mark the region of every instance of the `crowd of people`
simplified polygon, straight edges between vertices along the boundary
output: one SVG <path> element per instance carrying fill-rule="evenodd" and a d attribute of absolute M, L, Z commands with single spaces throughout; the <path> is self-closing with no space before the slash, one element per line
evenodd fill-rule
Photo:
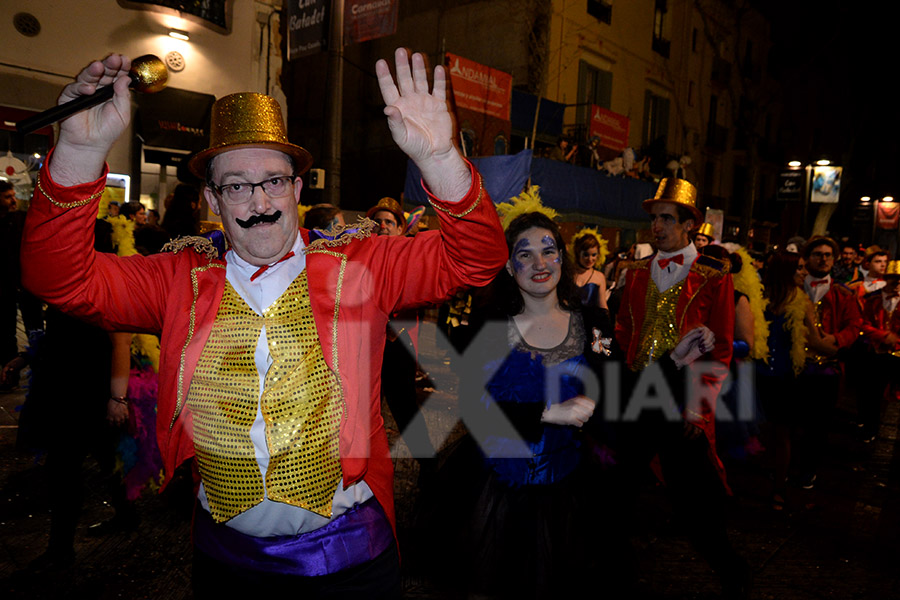
<path fill-rule="evenodd" d="M 426 478 L 421 517 L 431 572 L 462 593 L 514 598 L 574 596 L 586 574 L 603 578 L 612 597 L 636 597 L 639 579 L 629 546 L 636 495 L 655 472 L 697 552 L 719 576 L 725 598 L 746 598 L 751 586 L 750 568 L 727 534 L 728 472 L 722 459 L 759 452 L 758 425 L 773 424 L 772 510 L 785 510 L 790 482 L 813 488 L 827 441 L 829 418 L 844 384 L 856 388 L 863 442 L 877 435 L 881 401 L 891 389 L 891 366 L 899 347 L 900 262 L 872 247 L 858 266 L 830 237 L 812 237 L 773 253 L 760 265 L 744 248 L 718 243 L 697 204 L 697 189 L 687 180 L 667 177 L 642 205 L 649 218 L 650 241 L 616 254 L 598 231 L 587 227 L 565 241 L 555 212 L 543 206 L 535 187 L 495 208 L 478 171 L 454 146 L 444 67 L 436 67 L 430 87 L 423 57 L 398 48 L 393 71 L 383 59 L 375 66 L 391 137 L 416 164 L 440 224 L 438 230 L 415 233 L 417 218 L 390 197 L 377 202 L 360 222 L 348 224 L 333 206 L 312 207 L 300 227 L 301 176 L 313 162 L 307 150 L 288 141 L 276 100 L 250 92 L 225 96 L 213 105 L 210 147 L 190 158 L 189 169 L 204 183 L 200 194 L 222 221 L 227 250 L 197 234 L 197 190 L 176 187 L 161 225 L 146 224 L 147 211 L 137 203 L 112 206 L 107 219 L 97 219 L 109 150 L 129 122 L 128 59 L 118 54 L 90 64 L 62 93 L 61 102 L 113 85 L 113 99 L 63 121 L 57 145 L 43 167 L 21 236 L 22 285 L 48 303 L 63 325 L 48 328 L 44 352 L 74 335 L 96 340 L 98 350 L 80 357 L 98 377 L 69 407 L 74 415 L 118 425 L 152 414 L 153 450 L 145 458 L 157 468 L 139 483 L 168 486 L 187 463 L 195 481 L 193 592 L 200 599 L 266 591 L 326 598 L 399 598 L 401 590 L 391 459 L 381 409 L 383 398 Z M 468 434 L 440 464 L 415 401 L 417 330 L 423 308 L 443 304 L 459 383 L 459 413 Z M 76 518 L 64 506 L 42 568 L 71 562 Z M 59 491 L 81 485 L 71 474 L 96 444 L 108 463 L 109 445 L 92 435 L 53 480 Z M 47 356 L 34 354 L 34 393 L 67 380 L 40 375 Z M 121 519 L 134 527 L 135 519 L 124 496 Z M 45 442 L 59 455 L 67 432 Z"/>

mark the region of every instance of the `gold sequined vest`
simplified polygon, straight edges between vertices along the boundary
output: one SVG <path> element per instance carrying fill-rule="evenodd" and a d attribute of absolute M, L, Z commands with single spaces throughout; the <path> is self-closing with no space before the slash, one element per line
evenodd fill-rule
<path fill-rule="evenodd" d="M 661 294 L 652 278 L 649 277 L 645 302 L 645 314 L 640 334 L 639 347 L 631 368 L 635 371 L 640 371 L 676 346 L 680 338 L 680 333 L 676 317 L 677 304 L 684 285 L 684 279 Z"/>
<path fill-rule="evenodd" d="M 330 518 L 333 496 L 341 477 L 338 446 L 338 436 L 343 407 L 339 384 L 324 360 L 310 305 L 305 270 L 261 316 L 255 313 L 227 282 L 214 324 L 193 376 L 187 400 L 193 419 L 195 453 L 213 519 L 223 522 L 261 502 L 264 498 L 300 507 Z M 257 414 L 258 407 L 265 422 L 265 437 L 270 458 L 263 481 L 250 436 L 250 430 Z M 254 356 L 263 326 L 272 362 L 266 374 L 263 392 L 259 392 L 259 378 Z"/>

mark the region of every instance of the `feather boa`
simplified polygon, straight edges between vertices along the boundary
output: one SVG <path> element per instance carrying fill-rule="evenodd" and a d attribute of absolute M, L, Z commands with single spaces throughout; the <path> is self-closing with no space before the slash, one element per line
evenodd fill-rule
<path fill-rule="evenodd" d="M 746 249 L 738 246 L 733 252 L 737 253 L 742 261 L 741 271 L 733 275 L 734 288 L 748 297 L 754 320 L 754 341 L 753 348 L 750 354 L 750 358 L 758 360 L 768 360 L 768 346 L 769 324 L 765 319 L 764 312 L 769 301 L 763 297 L 763 286 L 756 272 L 752 267 L 752 259 Z"/>
<path fill-rule="evenodd" d="M 785 307 L 785 329 L 790 332 L 792 341 L 790 353 L 793 369 L 795 376 L 800 374 L 804 367 L 807 355 L 807 337 L 809 332 L 804 320 L 810 301 L 807 295 L 799 289 L 795 289 Z"/>
<path fill-rule="evenodd" d="M 158 375 L 148 366 L 143 368 L 131 368 L 128 386 L 128 396 L 130 400 L 129 417 L 132 421 L 129 433 L 122 435 L 118 447 L 117 467 L 123 474 L 123 482 L 128 500 L 136 500 L 144 490 L 155 491 L 159 489 L 163 477 L 162 462 L 156 439 L 156 410 Z"/>
<path fill-rule="evenodd" d="M 136 334 L 132 336 L 131 351 L 132 359 L 141 366 L 151 366 L 154 372 L 158 372 L 160 351 L 159 339 L 155 335 L 145 334 Z"/>
<path fill-rule="evenodd" d="M 609 254 L 608 241 L 594 228 L 583 228 L 572 238 L 572 247 L 570 250 L 570 257 L 576 265 L 578 264 L 577 257 L 574 256 L 574 249 L 576 241 L 580 238 L 587 235 L 592 235 L 599 241 L 598 257 L 594 267 L 595 270 L 601 270 L 604 265 Z"/>
<path fill-rule="evenodd" d="M 558 217 L 558 213 L 553 209 L 543 205 L 539 193 L 539 186 L 533 185 L 528 190 L 524 191 L 516 197 L 510 198 L 510 202 L 499 203 L 496 207 L 503 229 L 506 230 L 511 222 L 517 217 L 523 214 L 531 212 L 540 212 L 544 214 L 553 221 Z"/>
<path fill-rule="evenodd" d="M 138 253 L 135 247 L 134 236 L 134 222 L 121 215 L 111 217 L 107 217 L 107 221 L 112 225 L 112 231 L 111 236 L 114 247 L 116 247 L 118 256 L 131 256 Z"/>

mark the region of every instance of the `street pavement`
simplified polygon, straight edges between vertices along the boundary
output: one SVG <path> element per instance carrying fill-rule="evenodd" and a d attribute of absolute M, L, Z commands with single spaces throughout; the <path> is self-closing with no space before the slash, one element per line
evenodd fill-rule
<path fill-rule="evenodd" d="M 826 460 L 812 491 L 791 487 L 786 510 L 776 513 L 769 504 L 771 457 L 767 451 L 744 460 L 725 462 L 734 494 L 729 503 L 729 533 L 736 548 L 748 560 L 755 580 L 750 598 L 771 600 L 842 599 L 900 599 L 900 472 L 897 455 L 900 402 L 889 403 L 878 438 L 870 444 L 859 442 L 852 396 L 844 394 L 833 419 Z M 50 572 L 30 570 L 27 565 L 44 551 L 50 526 L 43 457 L 22 453 L 14 447 L 19 410 L 26 393 L 21 389 L 0 396 L 0 598 L 124 598 L 175 599 L 190 598 L 190 485 L 173 485 L 165 494 L 142 497 L 137 504 L 141 519 L 137 531 L 98 538 L 86 536 L 87 526 L 113 515 L 105 500 L 96 465 L 88 461 L 85 466 L 85 497 L 83 514 L 76 537 L 76 563 L 70 568 Z M 718 580 L 675 524 L 663 489 L 649 481 L 638 500 L 640 519 L 633 537 L 644 596 L 656 599 L 718 599 Z M 435 341 L 434 322 L 423 325 L 420 361 L 430 377 L 419 384 L 423 409 L 434 443 L 444 449 L 465 431 L 457 421 L 457 379 L 450 368 L 448 356 Z M 414 568 L 423 559 L 409 543 L 418 494 L 418 468 L 399 436 L 386 408 L 385 417 L 395 458 L 398 528 L 404 561 L 404 587 L 406 598 L 451 598 Z M 585 580 L 587 598 L 606 598 L 602 573 L 577 575 Z M 769 428 L 763 423 L 759 441 L 767 447 Z"/>

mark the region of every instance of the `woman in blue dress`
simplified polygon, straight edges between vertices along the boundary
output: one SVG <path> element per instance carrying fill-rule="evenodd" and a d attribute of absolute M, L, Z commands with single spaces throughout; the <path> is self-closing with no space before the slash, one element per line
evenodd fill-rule
<path fill-rule="evenodd" d="M 557 225 L 542 212 L 526 212 L 511 221 L 505 232 L 511 258 L 494 283 L 492 313 L 461 357 L 460 404 L 461 416 L 469 434 L 441 477 L 443 509 L 438 512 L 446 536 L 456 540 L 448 566 L 465 591 L 490 597 L 535 598 L 573 596 L 595 554 L 588 549 L 589 523 L 598 511 L 597 503 L 590 499 L 590 478 L 585 477 L 584 442 L 581 429 L 591 417 L 599 394 L 598 365 L 609 356 L 612 333 L 607 314 L 594 307 L 580 307 L 572 276 L 572 267 Z"/>
<path fill-rule="evenodd" d="M 607 243 L 592 229 L 582 229 L 573 240 L 573 255 L 575 271 L 574 279 L 580 301 L 584 306 L 594 306 L 608 311 L 607 298 L 607 282 L 603 272 L 598 268 L 602 267 L 608 254 Z"/>

